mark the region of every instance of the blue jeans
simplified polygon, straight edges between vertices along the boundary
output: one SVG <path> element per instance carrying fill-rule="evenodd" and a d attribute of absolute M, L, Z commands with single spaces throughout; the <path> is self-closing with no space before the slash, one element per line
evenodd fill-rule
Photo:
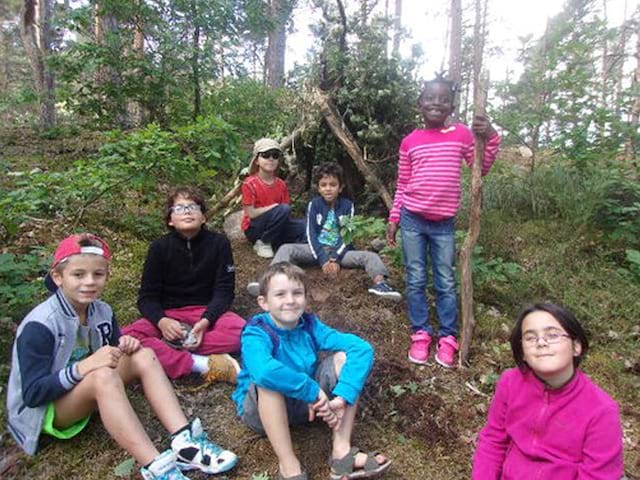
<path fill-rule="evenodd" d="M 431 258 L 436 296 L 436 306 L 440 327 L 439 337 L 452 335 L 458 337 L 458 313 L 455 268 L 455 218 L 435 222 L 402 208 L 400 224 L 403 252 L 407 275 L 407 292 L 408 312 L 413 331 L 424 330 L 433 336 L 433 329 L 429 322 L 429 304 L 426 292 L 428 281 L 428 252 Z"/>
<path fill-rule="evenodd" d="M 245 235 L 253 244 L 259 239 L 266 243 L 271 244 L 275 252 L 280 245 L 287 243 L 306 243 L 306 223 L 304 219 L 294 219 L 290 218 L 291 208 L 289 204 L 279 204 L 279 205 L 251 220 L 249 228 L 245 231 Z"/>

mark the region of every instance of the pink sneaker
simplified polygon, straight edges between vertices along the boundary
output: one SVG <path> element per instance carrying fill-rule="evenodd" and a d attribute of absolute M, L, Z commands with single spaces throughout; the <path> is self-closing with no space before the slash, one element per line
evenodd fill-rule
<path fill-rule="evenodd" d="M 455 337 L 451 335 L 439 339 L 437 352 L 435 358 L 437 363 L 446 368 L 455 368 L 456 359 L 456 355 L 459 349 L 459 346 Z"/>
<path fill-rule="evenodd" d="M 429 333 L 423 330 L 420 330 L 411 336 L 412 344 L 408 356 L 409 361 L 418 364 L 426 364 L 429 357 L 429 350 L 432 339 Z"/>

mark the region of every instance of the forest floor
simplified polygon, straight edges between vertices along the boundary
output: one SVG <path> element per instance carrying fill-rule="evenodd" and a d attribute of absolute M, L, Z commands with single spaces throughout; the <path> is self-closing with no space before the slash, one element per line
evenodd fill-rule
<path fill-rule="evenodd" d="M 484 255 L 499 255 L 521 265 L 527 276 L 506 282 L 497 280 L 477 289 L 477 324 L 469 368 L 446 370 L 431 362 L 425 366 L 411 365 L 406 359 L 410 335 L 405 301 L 394 303 L 367 294 L 368 278 L 362 270 L 342 271 L 337 280 L 326 279 L 318 268 L 310 268 L 310 308 L 332 327 L 358 334 L 373 344 L 377 354 L 374 368 L 364 391 L 352 443 L 366 450 L 379 450 L 394 461 L 386 478 L 409 480 L 469 479 L 477 434 L 484 424 L 496 381 L 502 371 L 514 365 L 507 338 L 517 311 L 531 300 L 562 300 L 575 306 L 578 316 L 592 318 L 587 323 L 593 347 L 583 369 L 616 398 L 621 408 L 625 440 L 625 468 L 628 479 L 640 479 L 640 410 L 637 405 L 640 382 L 640 334 L 638 330 L 640 287 L 619 279 L 611 265 L 605 262 L 590 239 L 553 222 L 525 221 L 507 224 L 503 218 L 489 216 L 483 227 Z M 129 456 L 110 439 L 96 414 L 85 431 L 74 440 L 61 442 L 42 437 L 40 453 L 35 457 L 25 456 L 5 429 L 6 413 L 0 406 L 0 479 L 112 479 Z M 215 478 L 263 480 L 276 477 L 277 462 L 267 440 L 251 432 L 236 417 L 231 385 L 214 384 L 202 389 L 196 377 L 174 382 L 179 398 L 188 416 L 199 416 L 213 439 L 237 453 L 241 460 L 233 472 Z M 114 252 L 113 271 L 104 299 L 113 305 L 122 325 L 136 319 L 135 294 L 149 239 L 104 228 L 99 231 L 111 241 Z M 293 436 L 299 458 L 312 479 L 328 478 L 331 433 L 322 422 L 310 426 L 293 428 Z M 248 243 L 234 240 L 233 246 L 237 269 L 235 311 L 247 318 L 260 310 L 254 299 L 246 293 L 245 285 L 267 267 L 269 261 L 256 257 Z M 27 245 L 51 245 L 54 239 L 63 238 L 66 225 L 35 223 L 24 228 L 31 232 L 3 250 L 24 250 Z M 167 435 L 147 405 L 139 387 L 132 387 L 129 394 L 153 441 L 162 449 L 168 445 Z M 0 322 L 0 390 L 4 394 L 10 358 L 9 348 L 16 328 L 15 323 L 3 318 Z M 403 292 L 404 279 L 402 267 L 392 266 L 391 282 Z M 98 215 L 86 221 L 97 230 L 102 220 Z M 138 478 L 137 468 L 122 478 Z M 205 479 L 206 475 L 189 473 L 193 480 Z"/>

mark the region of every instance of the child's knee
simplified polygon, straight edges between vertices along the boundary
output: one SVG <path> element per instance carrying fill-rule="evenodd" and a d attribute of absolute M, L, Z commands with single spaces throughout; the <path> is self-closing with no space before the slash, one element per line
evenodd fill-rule
<path fill-rule="evenodd" d="M 333 357 L 334 369 L 335 367 L 336 376 L 340 375 L 341 371 L 345 364 L 347 359 L 346 353 L 342 351 L 339 351 L 334 353 Z"/>
<path fill-rule="evenodd" d="M 87 381 L 97 393 L 102 392 L 117 391 L 113 389 L 125 388 L 119 373 L 116 369 L 108 367 L 101 367 L 92 371 L 86 375 L 83 381 Z"/>
<path fill-rule="evenodd" d="M 153 350 L 149 348 L 142 347 L 132 354 L 130 355 L 130 359 L 131 365 L 136 372 L 142 373 L 150 371 L 155 368 L 161 368 L 159 361 Z"/>

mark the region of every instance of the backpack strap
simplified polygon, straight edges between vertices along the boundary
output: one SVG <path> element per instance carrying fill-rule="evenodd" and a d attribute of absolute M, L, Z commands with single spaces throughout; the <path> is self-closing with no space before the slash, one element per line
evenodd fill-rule
<path fill-rule="evenodd" d="M 272 343 L 272 356 L 275 356 L 278 350 L 280 343 L 280 339 L 274 328 L 266 321 L 262 315 L 256 315 L 247 322 L 246 326 L 255 326 L 261 329 L 267 333 Z M 309 335 L 312 341 L 313 347 L 316 353 L 320 350 L 313 332 L 316 324 L 316 317 L 312 314 L 304 313 L 302 317 L 304 320 L 303 330 Z"/>

